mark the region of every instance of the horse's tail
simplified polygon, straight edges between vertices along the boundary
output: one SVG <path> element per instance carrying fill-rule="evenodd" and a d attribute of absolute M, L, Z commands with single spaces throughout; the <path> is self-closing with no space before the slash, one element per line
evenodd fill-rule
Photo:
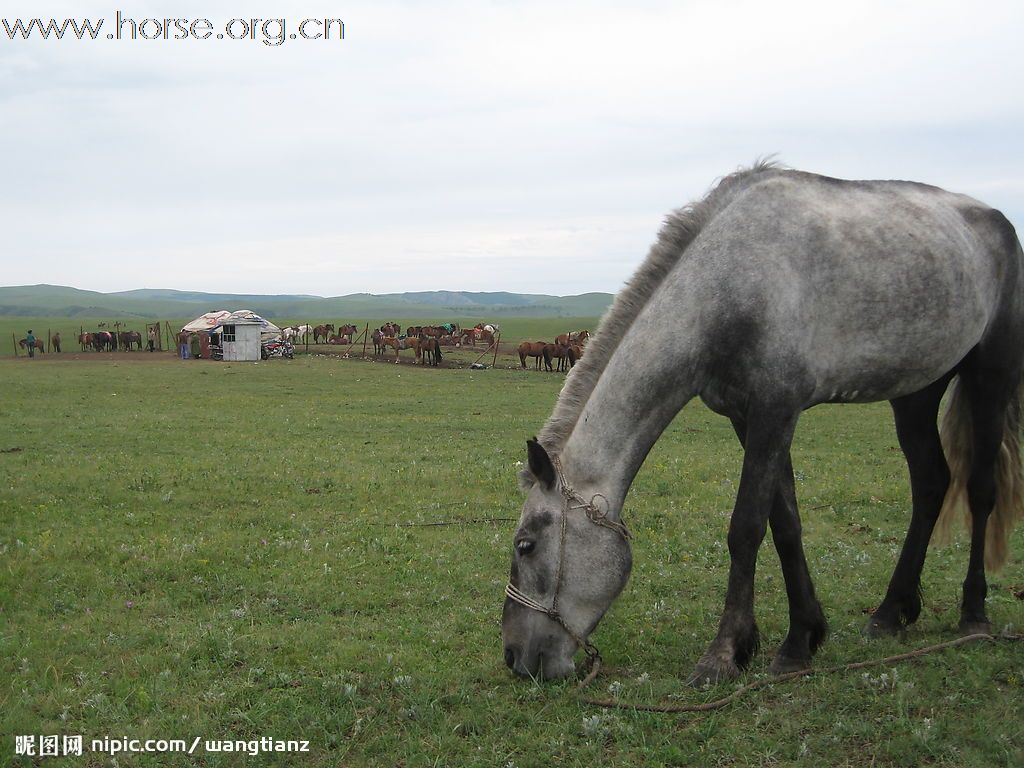
<path fill-rule="evenodd" d="M 1024 393 L 1022 385 L 1011 399 L 1004 416 L 1002 439 L 996 462 L 996 501 L 986 525 L 985 566 L 987 571 L 999 571 L 1007 559 L 1009 538 L 1016 521 L 1024 516 L 1024 473 L 1020 454 L 1021 398 Z M 941 543 L 949 540 L 952 521 L 962 512 L 970 532 L 972 519 L 967 493 L 967 486 L 972 464 L 973 431 L 969 398 L 958 376 L 952 383 L 948 406 L 942 422 L 941 437 L 950 472 L 950 481 L 935 529 L 935 540 Z"/>

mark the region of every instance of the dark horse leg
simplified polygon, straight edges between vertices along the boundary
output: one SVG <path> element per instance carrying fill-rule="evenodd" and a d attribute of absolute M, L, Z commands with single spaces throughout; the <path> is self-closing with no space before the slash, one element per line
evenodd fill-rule
<path fill-rule="evenodd" d="M 739 487 L 728 535 L 728 543 L 731 560 L 724 610 L 716 636 L 688 679 L 691 686 L 735 678 L 757 650 L 759 639 L 753 608 L 753 591 L 757 552 L 766 532 L 770 513 L 781 485 L 781 481 L 788 463 L 789 450 L 800 410 L 788 407 L 769 407 L 754 405 L 748 414 L 743 465 Z"/>
<path fill-rule="evenodd" d="M 885 597 L 870 619 L 865 631 L 872 636 L 895 634 L 917 619 L 921 610 L 920 579 L 928 545 L 950 481 L 950 474 L 939 436 L 937 417 L 940 402 L 952 376 L 951 372 L 919 392 L 891 401 L 899 443 L 907 461 L 911 482 L 912 515 L 901 554 L 891 577 Z"/>
<path fill-rule="evenodd" d="M 770 670 L 774 675 L 809 668 L 812 656 L 828 634 L 828 625 L 814 590 L 802 544 L 802 530 L 797 504 L 791 456 L 787 453 L 778 488 L 769 516 L 773 542 L 779 557 L 785 582 L 789 607 L 790 627 L 786 638 L 775 654 Z M 733 426 L 741 443 L 745 445 L 747 428 L 742 420 L 733 418 Z"/>
<path fill-rule="evenodd" d="M 961 383 L 969 400 L 972 435 L 970 472 L 967 481 L 967 496 L 971 514 L 971 544 L 968 568 L 964 584 L 959 628 L 963 634 L 990 633 L 991 627 L 985 609 L 987 590 L 985 568 L 986 526 L 997 501 L 997 481 L 1009 482 L 1009 478 L 1000 478 L 999 456 L 1004 438 L 1004 430 L 1017 434 L 1020 420 L 1018 396 L 1019 374 L 1007 375 L 1016 369 L 1010 364 L 1013 354 L 996 354 L 991 356 L 987 365 L 978 364 L 961 373 Z M 986 352 L 978 350 L 980 359 Z"/>

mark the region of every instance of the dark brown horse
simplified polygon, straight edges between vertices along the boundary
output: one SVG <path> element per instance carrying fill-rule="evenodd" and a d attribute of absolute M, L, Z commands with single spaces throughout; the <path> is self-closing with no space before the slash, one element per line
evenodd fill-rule
<path fill-rule="evenodd" d="M 419 348 L 418 352 L 424 365 L 438 366 L 442 358 L 440 344 L 437 338 L 429 337 L 421 337 L 419 340 Z"/>
<path fill-rule="evenodd" d="M 61 353 L 61 335 L 59 331 L 51 335 L 51 350 L 57 353 Z"/>
<path fill-rule="evenodd" d="M 313 328 L 314 342 L 315 344 L 320 343 L 321 336 L 325 342 L 329 339 L 329 334 L 335 331 L 334 325 L 330 323 L 326 324 L 318 325 Z"/>
<path fill-rule="evenodd" d="M 552 360 L 557 360 L 557 370 L 560 372 L 568 370 L 569 366 L 568 360 L 569 348 L 568 344 L 557 343 L 552 344 L 547 344 L 544 353 L 544 362 L 546 371 L 552 371 Z"/>
<path fill-rule="evenodd" d="M 45 345 L 41 339 L 35 339 L 33 343 L 33 348 L 41 352 L 41 353 L 45 351 L 44 349 Z M 24 339 L 19 339 L 19 344 L 22 349 L 27 349 L 26 340 Z"/>
<path fill-rule="evenodd" d="M 117 334 L 119 344 L 122 349 L 131 350 L 133 344 L 136 344 L 141 351 L 142 344 L 142 337 L 140 333 L 136 331 L 125 331 Z"/>
<path fill-rule="evenodd" d="M 95 351 L 115 351 L 117 341 L 114 333 L 107 331 L 100 331 L 91 334 L 92 340 L 92 345 Z"/>

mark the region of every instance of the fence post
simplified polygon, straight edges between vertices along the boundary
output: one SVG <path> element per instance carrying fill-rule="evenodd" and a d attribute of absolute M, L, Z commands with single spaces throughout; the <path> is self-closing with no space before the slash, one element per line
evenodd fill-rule
<path fill-rule="evenodd" d="M 19 357 L 18 350 L 18 346 L 16 337 L 14 333 L 12 333 L 12 340 L 14 351 L 15 357 Z"/>
<path fill-rule="evenodd" d="M 368 332 L 368 323 L 366 323 L 363 334 L 362 358 L 365 359 L 366 355 L 366 351 Z"/>
<path fill-rule="evenodd" d="M 494 347 L 495 347 L 493 360 L 492 361 L 492 368 L 494 368 L 496 364 L 496 360 L 500 343 L 500 330 L 497 335 L 494 339 Z"/>

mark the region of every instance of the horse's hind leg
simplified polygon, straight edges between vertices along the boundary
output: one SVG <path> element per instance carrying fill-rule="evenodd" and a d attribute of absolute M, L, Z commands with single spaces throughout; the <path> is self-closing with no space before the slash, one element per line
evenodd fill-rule
<path fill-rule="evenodd" d="M 928 544 L 949 484 L 950 474 L 941 444 L 936 420 L 941 399 L 952 376 L 951 372 L 923 390 L 891 401 L 899 443 L 907 461 L 910 476 L 912 503 L 912 515 L 900 557 L 891 577 L 885 597 L 870 619 L 864 632 L 874 636 L 895 634 L 917 619 L 921 609 L 920 580 Z"/>
<path fill-rule="evenodd" d="M 985 609 L 987 586 L 985 571 L 987 560 L 990 567 L 999 567 L 1005 555 L 1006 538 L 1013 518 L 1019 515 L 1020 463 L 1018 438 L 1020 417 L 1018 397 L 1019 376 L 1007 376 L 1006 369 L 1012 370 L 1009 354 L 997 357 L 1006 368 L 977 366 L 961 373 L 961 383 L 968 397 L 971 423 L 971 461 L 967 484 L 967 495 L 971 516 L 971 547 L 967 574 L 963 586 L 960 626 L 962 634 L 989 633 L 990 625 Z M 997 526 L 987 542 L 987 527 L 994 522 Z M 997 547 L 1000 551 L 986 552 L 986 545 Z M 989 519 L 994 510 L 997 516 L 995 522 Z"/>

